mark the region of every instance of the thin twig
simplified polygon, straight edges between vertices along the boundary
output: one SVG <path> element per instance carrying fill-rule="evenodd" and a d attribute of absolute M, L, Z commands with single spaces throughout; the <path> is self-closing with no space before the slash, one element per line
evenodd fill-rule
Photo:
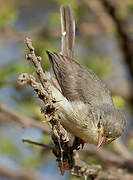
<path fill-rule="evenodd" d="M 26 139 L 22 139 L 22 142 L 25 143 L 25 142 L 31 144 L 39 146 L 45 148 L 53 150 L 55 148 L 53 146 L 42 143 L 40 143 Z"/>
<path fill-rule="evenodd" d="M 47 81 L 45 77 L 45 75 L 42 69 L 41 65 L 40 61 L 41 63 L 41 57 L 37 57 L 35 54 L 34 47 L 33 47 L 31 39 L 27 38 L 26 37 L 25 42 L 27 46 L 30 51 L 30 53 L 26 55 L 27 60 L 31 60 L 33 62 L 35 69 L 35 70 L 42 85 L 45 89 L 48 89 L 47 82 L 46 84 Z M 48 91 L 47 93 L 49 93 Z"/>

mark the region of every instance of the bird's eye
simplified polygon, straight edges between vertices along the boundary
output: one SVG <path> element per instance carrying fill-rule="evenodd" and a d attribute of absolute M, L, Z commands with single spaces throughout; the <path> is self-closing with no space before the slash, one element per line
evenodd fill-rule
<path fill-rule="evenodd" d="M 100 116 L 99 119 L 102 119 L 102 116 Z"/>

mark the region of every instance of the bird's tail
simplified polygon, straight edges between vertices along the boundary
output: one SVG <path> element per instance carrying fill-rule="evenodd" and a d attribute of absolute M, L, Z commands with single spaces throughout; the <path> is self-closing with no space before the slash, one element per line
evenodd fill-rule
<path fill-rule="evenodd" d="M 62 35 L 61 50 L 61 54 L 71 58 L 73 58 L 74 54 L 75 37 L 75 23 L 72 10 L 69 6 L 61 6 L 60 10 L 61 18 L 61 29 Z"/>

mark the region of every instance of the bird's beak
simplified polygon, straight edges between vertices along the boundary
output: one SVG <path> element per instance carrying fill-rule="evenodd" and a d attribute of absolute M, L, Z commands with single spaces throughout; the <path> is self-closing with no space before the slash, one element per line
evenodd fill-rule
<path fill-rule="evenodd" d="M 98 149 L 102 146 L 105 141 L 105 137 L 103 137 L 101 132 L 99 132 L 98 135 L 98 142 L 97 149 Z"/>

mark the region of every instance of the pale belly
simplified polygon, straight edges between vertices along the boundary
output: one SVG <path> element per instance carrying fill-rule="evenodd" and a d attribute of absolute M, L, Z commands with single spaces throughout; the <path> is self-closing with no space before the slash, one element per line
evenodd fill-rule
<path fill-rule="evenodd" d="M 87 142 L 98 145 L 97 144 L 98 140 L 98 137 L 97 126 L 93 120 L 89 119 L 88 114 L 88 105 L 87 105 L 82 102 L 78 101 L 79 102 L 71 102 L 66 99 L 57 88 L 54 87 L 51 81 L 51 74 L 49 73 L 44 74 L 46 75 L 49 80 L 49 87 L 51 91 L 53 96 L 58 102 L 57 106 L 59 106 L 58 114 L 59 112 L 61 119 L 62 120 L 60 120 L 65 129 L 75 136 L 79 137 L 81 139 L 85 142 Z"/>
<path fill-rule="evenodd" d="M 65 129 L 71 133 L 73 135 L 78 137 L 84 141 L 85 142 L 87 142 L 97 145 L 98 139 L 98 135 L 97 130 L 94 125 L 92 121 L 91 123 L 91 120 L 87 119 L 86 115 L 84 114 L 86 113 L 82 113 L 80 112 L 84 110 L 82 109 L 79 110 L 75 112 L 76 111 L 71 112 L 71 111 L 69 112 L 65 110 L 64 109 L 62 113 L 60 110 L 60 115 L 61 119 L 60 120 Z"/>

